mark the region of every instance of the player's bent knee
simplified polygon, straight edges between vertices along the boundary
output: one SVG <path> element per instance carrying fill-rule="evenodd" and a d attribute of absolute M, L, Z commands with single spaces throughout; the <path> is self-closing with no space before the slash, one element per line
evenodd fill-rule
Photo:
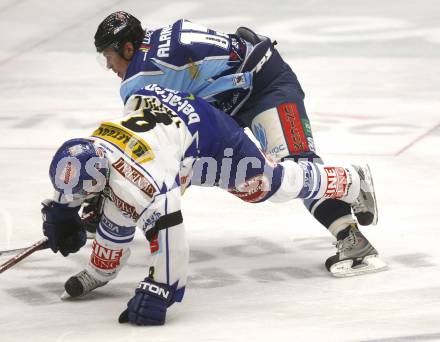
<path fill-rule="evenodd" d="M 278 164 L 283 167 L 283 171 L 281 183 L 277 191 L 274 192 L 272 196 L 268 198 L 269 201 L 274 202 L 283 202 L 291 200 L 297 198 L 301 191 L 303 187 L 304 181 L 304 173 L 302 168 L 298 164 L 291 160 L 286 160 Z"/>

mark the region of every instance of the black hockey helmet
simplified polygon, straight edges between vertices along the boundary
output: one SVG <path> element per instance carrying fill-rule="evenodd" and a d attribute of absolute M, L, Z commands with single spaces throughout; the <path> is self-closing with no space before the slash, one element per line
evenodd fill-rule
<path fill-rule="evenodd" d="M 106 48 L 110 46 L 119 53 L 126 42 L 130 42 L 134 45 L 135 49 L 138 49 L 144 37 L 145 33 L 139 20 L 130 14 L 123 11 L 117 11 L 106 17 L 99 25 L 94 38 L 94 43 L 98 53 L 100 53 Z"/>

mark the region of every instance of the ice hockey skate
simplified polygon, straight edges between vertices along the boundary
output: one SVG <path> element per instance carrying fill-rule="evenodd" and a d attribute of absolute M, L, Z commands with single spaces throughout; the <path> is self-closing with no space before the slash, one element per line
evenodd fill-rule
<path fill-rule="evenodd" d="M 388 268 L 387 264 L 380 259 L 377 251 L 363 235 L 354 223 L 348 229 L 348 235 L 344 238 L 338 241 L 336 245 L 338 252 L 333 256 L 327 259 L 325 264 L 328 271 L 335 277 L 348 277 L 386 270 Z"/>
<path fill-rule="evenodd" d="M 358 173 L 360 178 L 361 184 L 360 193 L 356 201 L 352 204 L 352 208 L 353 212 L 357 219 L 359 224 L 363 226 L 367 226 L 372 224 L 376 226 L 378 219 L 378 214 L 377 205 L 373 181 L 370 169 L 368 165 L 361 166 L 353 165 L 353 166 Z"/>
<path fill-rule="evenodd" d="M 70 277 L 66 282 L 64 286 L 66 291 L 61 295 L 61 299 L 65 299 L 81 297 L 89 293 L 95 289 L 103 286 L 107 284 L 107 282 L 103 282 L 93 277 L 87 270 L 83 270 L 74 276 Z"/>

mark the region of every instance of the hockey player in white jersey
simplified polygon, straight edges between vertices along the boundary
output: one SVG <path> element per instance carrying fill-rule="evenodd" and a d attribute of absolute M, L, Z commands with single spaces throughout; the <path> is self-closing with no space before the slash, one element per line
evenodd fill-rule
<path fill-rule="evenodd" d="M 276 49 L 275 44 L 267 37 L 255 34 L 252 30 L 241 27 L 233 34 L 226 34 L 183 19 L 159 29 L 144 31 L 139 20 L 125 12 L 119 11 L 111 14 L 99 25 L 95 35 L 95 48 L 105 57 L 107 67 L 112 70 L 122 79 L 120 94 L 124 104 L 132 93 L 150 83 L 156 83 L 166 87 L 192 93 L 203 98 L 232 117 L 243 127 L 248 127 L 259 141 L 264 153 L 275 161 L 287 159 L 320 162 L 321 158 L 316 151 L 311 127 L 304 103 L 304 92 L 295 74 Z M 356 257 L 358 265 L 346 275 L 354 275 L 378 270 L 363 267 L 362 259 L 378 253 L 358 229 L 358 224 L 365 225 L 376 224 L 375 219 L 360 205 L 351 206 L 339 199 L 305 199 L 304 204 L 310 212 L 337 240 L 338 252 L 325 262 L 328 271 L 348 255 Z"/>
<path fill-rule="evenodd" d="M 56 152 L 51 163 L 49 173 L 55 192 L 54 198 L 43 202 L 43 232 L 48 237 L 50 248 L 55 252 L 59 251 L 66 256 L 79 250 L 86 243 L 85 231 L 78 214 L 79 206 L 88 198 L 103 194 L 105 198 L 96 236 L 92 244 L 92 253 L 86 269 L 69 279 L 65 284 L 66 296 L 80 297 L 114 279 L 130 254 L 130 243 L 133 239 L 136 225 L 141 226 L 150 244 L 149 272 L 134 291 L 134 295 L 121 315 L 119 321 L 142 325 L 161 325 L 165 322 L 167 307 L 183 299 L 188 269 L 188 250 L 181 207 L 181 194 L 191 181 L 210 186 L 219 186 L 243 200 L 252 203 L 267 201 L 281 202 L 299 198 L 336 198 L 344 202 L 364 205 L 374 218 L 377 214 L 375 195 L 368 167 L 350 166 L 332 166 L 287 160 L 276 164 L 268 160 L 243 131 L 229 116 L 190 94 L 162 88 L 156 85 L 149 85 L 129 98 L 126 108 L 128 113 L 124 118 L 103 122 L 89 138 L 68 140 Z M 353 259 L 348 256 L 346 269 L 350 269 Z"/>

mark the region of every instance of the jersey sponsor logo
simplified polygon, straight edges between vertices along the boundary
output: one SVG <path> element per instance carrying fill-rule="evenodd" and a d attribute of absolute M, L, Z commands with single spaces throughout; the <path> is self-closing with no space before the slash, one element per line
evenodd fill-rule
<path fill-rule="evenodd" d="M 117 224 L 113 222 L 104 215 L 102 215 L 100 223 L 105 230 L 112 233 L 112 234 L 119 235 L 120 233 L 120 229 L 121 227 L 117 225 Z"/>
<path fill-rule="evenodd" d="M 95 239 L 92 246 L 91 264 L 97 268 L 103 270 L 109 270 L 117 268 L 120 264 L 121 258 L 123 253 L 123 249 L 114 250 L 100 245 Z"/>
<path fill-rule="evenodd" d="M 101 227 L 102 229 L 110 234 L 114 237 L 132 237 L 134 233 L 134 227 L 120 226 L 112 221 L 106 216 L 102 215 L 100 222 Z"/>
<path fill-rule="evenodd" d="M 142 175 L 142 173 L 134 167 L 129 164 L 121 157 L 116 161 L 111 166 L 126 179 L 138 188 L 149 197 L 151 198 L 157 193 L 156 189 L 146 177 Z"/>
<path fill-rule="evenodd" d="M 270 154 L 268 155 L 275 156 L 280 153 L 281 153 L 286 150 L 286 146 L 285 144 L 281 144 L 277 146 L 276 146 L 267 152 Z"/>
<path fill-rule="evenodd" d="M 153 284 L 145 281 L 141 281 L 138 285 L 137 288 L 145 291 L 150 292 L 159 296 L 166 300 L 168 299 L 170 295 L 170 291 L 157 285 L 158 284 Z"/>
<path fill-rule="evenodd" d="M 147 31 L 142 42 L 142 44 L 147 44 L 148 46 L 151 42 L 151 38 L 154 31 Z"/>
<path fill-rule="evenodd" d="M 310 151 L 307 139 L 296 104 L 292 103 L 288 103 L 277 106 L 277 108 L 284 134 L 286 142 L 288 147 L 289 153 L 294 155 Z"/>
<path fill-rule="evenodd" d="M 188 117 L 188 125 L 200 122 L 200 117 L 188 100 L 192 100 L 196 98 L 191 94 L 194 98 L 189 98 L 187 97 L 183 98 L 174 92 L 167 89 L 162 88 L 156 84 L 150 84 L 143 89 L 153 91 L 159 96 L 157 98 L 153 97 L 142 97 L 147 99 L 150 98 L 156 100 L 157 102 L 166 104 L 173 109 L 178 111 Z M 146 99 L 146 105 L 152 106 L 148 104 Z"/>
<path fill-rule="evenodd" d="M 260 143 L 263 152 L 267 152 L 268 146 L 268 141 L 266 131 L 261 123 L 258 123 L 253 125 L 253 131 L 256 137 Z"/>
<path fill-rule="evenodd" d="M 154 211 L 145 221 L 143 227 L 143 229 L 144 233 L 145 233 L 154 226 L 155 222 L 162 216 L 160 212 Z"/>
<path fill-rule="evenodd" d="M 345 169 L 341 167 L 324 167 L 325 172 L 327 177 L 327 187 L 324 196 L 326 198 L 339 198 L 343 197 L 346 193 L 347 187 L 347 173 Z"/>
<path fill-rule="evenodd" d="M 133 159 L 138 163 L 143 163 L 154 159 L 154 154 L 150 146 L 142 139 L 135 134 L 126 130 L 125 128 L 115 123 L 109 122 L 103 122 L 98 129 L 93 132 L 92 137 L 100 138 L 116 145 L 127 155 Z"/>
<path fill-rule="evenodd" d="M 162 216 L 160 212 L 154 211 L 146 220 L 145 218 L 144 224 L 142 228 L 145 235 L 146 235 L 149 230 L 153 228 L 154 228 L 155 224 L 160 217 Z M 158 234 L 157 232 L 153 234 L 149 240 L 150 249 L 150 253 L 152 254 L 158 252 L 160 248 L 158 238 Z"/>
<path fill-rule="evenodd" d="M 273 147 L 269 149 L 269 144 L 266 131 L 264 127 L 261 123 L 257 123 L 252 125 L 252 130 L 254 134 L 260 143 L 262 149 L 264 153 L 266 153 L 272 157 L 276 158 L 279 153 L 281 153 L 286 150 L 287 146 L 283 143 Z"/>
<path fill-rule="evenodd" d="M 311 126 L 309 121 L 308 118 L 304 118 L 301 120 L 304 131 L 307 138 L 309 150 L 313 152 L 317 151 L 315 149 L 314 140 L 313 138 Z"/>
<path fill-rule="evenodd" d="M 268 194 L 270 187 L 268 180 L 264 175 L 258 175 L 251 178 L 244 183 L 239 186 L 227 189 L 229 190 L 227 191 L 236 196 L 244 201 L 253 203 L 261 200 Z"/>
<path fill-rule="evenodd" d="M 120 210 L 127 216 L 134 220 L 138 220 L 140 215 L 137 213 L 135 207 L 129 204 L 116 195 L 111 187 L 108 187 L 108 194 L 110 198 L 118 209 Z"/>
<path fill-rule="evenodd" d="M 165 42 L 163 43 L 158 45 L 158 47 L 157 56 L 160 57 L 164 58 L 165 57 L 169 57 L 172 29 L 172 25 L 163 28 L 160 33 L 159 40 L 161 42 Z"/>

